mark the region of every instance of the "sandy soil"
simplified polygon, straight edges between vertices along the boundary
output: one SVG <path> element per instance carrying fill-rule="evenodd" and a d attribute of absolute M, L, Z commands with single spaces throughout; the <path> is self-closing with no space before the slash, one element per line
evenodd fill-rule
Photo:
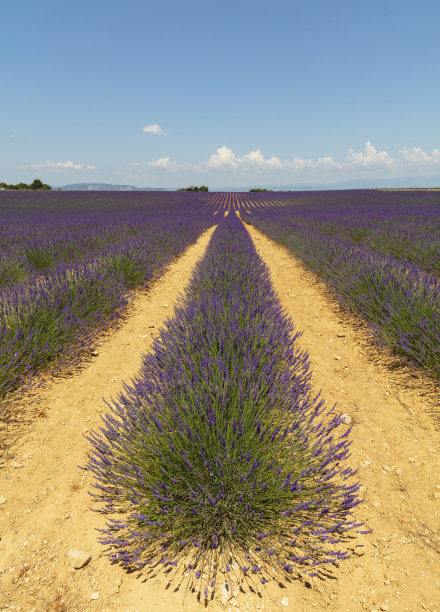
<path fill-rule="evenodd" d="M 439 548 L 440 509 L 439 434 L 432 414 L 437 408 L 431 385 L 420 376 L 413 378 L 395 369 L 367 342 L 365 332 L 344 315 L 321 284 L 286 252 L 253 229 L 249 229 L 260 253 L 271 269 L 273 282 L 282 302 L 299 329 L 305 329 L 301 342 L 310 353 L 316 389 L 322 388 L 324 397 L 352 419 L 353 429 L 352 465 L 359 466 L 366 501 L 356 513 L 375 532 L 359 540 L 355 555 L 334 571 L 334 579 L 266 585 L 261 598 L 248 592 L 237 594 L 237 584 L 231 584 L 235 596 L 224 605 L 216 599 L 208 609 L 250 609 L 306 611 L 313 610 L 440 610 Z M 168 588 L 164 576 L 141 578 L 109 563 L 97 541 L 95 529 L 103 525 L 103 517 L 90 511 L 89 475 L 77 467 L 85 464 L 88 445 L 82 434 L 99 425 L 99 416 L 105 409 L 104 400 L 117 395 L 123 380 L 128 381 L 139 369 L 141 354 L 149 349 L 152 337 L 171 310 L 178 293 L 184 289 L 195 261 L 204 253 L 212 228 L 174 264 L 146 295 L 139 295 L 122 327 L 103 340 L 97 355 L 83 368 L 69 377 L 53 380 L 32 394 L 34 413 L 41 415 L 28 425 L 9 453 L 6 469 L 0 473 L 0 603 L 0 608 L 40 612 L 122 611 L 133 612 L 202 609 L 191 594 L 184 599 L 183 589 Z M 90 563 L 81 569 L 72 569 L 65 553 L 73 547 L 92 553 Z"/>

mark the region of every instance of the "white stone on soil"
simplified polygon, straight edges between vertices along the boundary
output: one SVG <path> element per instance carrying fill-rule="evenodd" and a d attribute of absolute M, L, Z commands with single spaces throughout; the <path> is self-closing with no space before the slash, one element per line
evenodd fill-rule
<path fill-rule="evenodd" d="M 79 569 L 85 566 L 89 562 L 91 558 L 91 553 L 77 549 L 71 549 L 67 552 L 67 556 L 71 565 L 76 569 Z"/>

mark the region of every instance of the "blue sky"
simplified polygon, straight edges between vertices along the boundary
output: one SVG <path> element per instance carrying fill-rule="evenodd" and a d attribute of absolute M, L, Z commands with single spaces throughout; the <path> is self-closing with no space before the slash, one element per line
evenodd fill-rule
<path fill-rule="evenodd" d="M 9 182 L 30 181 L 37 177 L 55 185 L 78 182 L 105 182 L 164 187 L 204 183 L 211 187 L 331 183 L 354 178 L 440 175 L 440 5 L 439 1 L 375 0 L 311 0 L 307 2 L 246 0 L 200 1 L 78 0 L 74 3 L 49 0 L 11 0 L 2 6 L 0 49 L 0 179 Z"/>

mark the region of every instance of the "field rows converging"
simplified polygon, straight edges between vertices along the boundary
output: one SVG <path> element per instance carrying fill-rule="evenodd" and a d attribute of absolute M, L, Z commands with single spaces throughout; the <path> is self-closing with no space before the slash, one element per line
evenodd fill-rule
<path fill-rule="evenodd" d="M 269 193 L 247 193 L 51 194 L 28 199 L 19 193 L 13 202 L 6 194 L 0 235 L 1 395 L 0 433 L 5 450 L 0 478 L 0 609 L 55 612 L 231 609 L 244 610 L 440 610 L 440 580 L 436 572 L 440 547 L 440 432 L 435 428 L 438 403 L 440 288 L 434 254 L 440 213 L 439 198 L 363 192 Z"/>
<path fill-rule="evenodd" d="M 245 193 L 234 193 L 236 192 L 227 193 L 219 192 L 221 193 L 207 194 L 200 195 L 200 199 L 206 204 L 206 210 L 215 214 L 222 212 L 234 210 L 250 213 L 254 210 L 285 206 L 286 204 L 282 199 L 276 198 L 272 199 L 265 194 L 260 198 L 261 194 L 254 194 L 250 195 Z"/>

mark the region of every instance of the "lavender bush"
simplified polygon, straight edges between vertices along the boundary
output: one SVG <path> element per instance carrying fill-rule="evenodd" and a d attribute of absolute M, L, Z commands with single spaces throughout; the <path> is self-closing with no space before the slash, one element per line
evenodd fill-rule
<path fill-rule="evenodd" d="M 320 566 L 348 558 L 340 542 L 349 531 L 361 528 L 352 518 L 353 508 L 359 503 L 353 470 L 345 464 L 349 448 L 349 431 L 341 426 L 341 418 L 311 393 L 308 354 L 297 349 L 293 323 L 285 315 L 270 282 L 268 269 L 257 254 L 245 228 L 235 215 L 228 215 L 216 229 L 204 258 L 196 267 L 188 289 L 153 345 L 153 352 L 144 356 L 140 374 L 110 407 L 102 428 L 89 436 L 92 447 L 87 468 L 95 475 L 93 496 L 108 519 L 101 537 L 111 559 L 133 569 L 162 565 L 171 568 L 182 564 L 207 595 L 222 571 L 227 574 L 237 568 L 242 574 L 265 583 L 274 572 L 316 575 Z"/>

